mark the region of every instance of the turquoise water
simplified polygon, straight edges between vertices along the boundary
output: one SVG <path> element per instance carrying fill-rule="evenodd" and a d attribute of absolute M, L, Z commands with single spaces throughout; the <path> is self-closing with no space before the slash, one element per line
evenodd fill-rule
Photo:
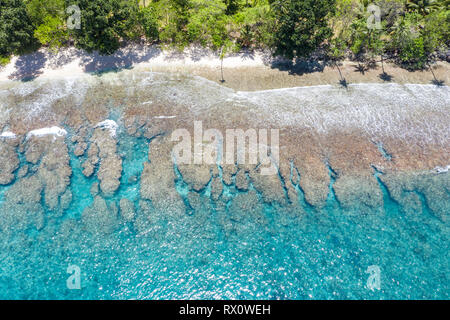
<path fill-rule="evenodd" d="M 118 219 L 115 231 L 108 235 L 88 233 L 82 226 L 80 213 L 94 201 L 90 191 L 97 178 L 85 178 L 81 172 L 82 157 L 76 159 L 70 147 L 72 173 L 70 187 L 74 197 L 70 206 L 60 217 L 46 213 L 46 223 L 42 229 L 14 230 L 10 234 L 0 233 L 0 299 L 259 299 L 448 299 L 450 294 L 449 284 L 448 225 L 433 215 L 421 195 L 421 209 L 413 215 L 404 214 L 401 207 L 391 198 L 385 186 L 377 179 L 384 196 L 384 215 L 359 215 L 347 214 L 337 201 L 331 188 L 336 176 L 330 167 L 331 185 L 326 207 L 319 211 L 305 202 L 301 188 L 296 185 L 302 212 L 292 212 L 276 206 L 263 203 L 261 196 L 252 186 L 244 193 L 232 185 L 226 186 L 222 197 L 228 200 L 227 210 L 220 210 L 210 196 L 209 186 L 199 193 L 202 204 L 201 209 L 194 210 L 189 206 L 185 216 L 180 220 L 160 212 L 152 212 L 148 232 L 137 231 L 134 223 Z M 148 154 L 150 141 L 144 138 L 133 138 L 121 132 L 118 139 L 118 152 L 124 161 L 120 189 L 106 201 L 118 205 L 119 199 L 126 198 L 133 202 L 139 215 L 143 202 L 139 202 L 140 176 Z M 262 206 L 251 215 L 246 212 L 231 212 L 230 205 L 235 198 L 247 192 L 256 192 Z M 78 265 L 81 271 L 81 290 L 67 289 L 66 280 L 71 275 L 66 272 L 68 265 Z M 380 288 L 372 290 L 367 286 L 368 266 L 380 267 Z M 175 167 L 177 189 L 187 203 L 188 187 Z M 2 194 L 11 186 L 2 186 L 0 190 L 0 211 L 2 204 Z M 373 171 L 376 178 L 383 173 Z M 301 177 L 291 177 L 292 181 L 298 181 Z M 21 156 L 22 166 L 27 162 Z"/>
<path fill-rule="evenodd" d="M 20 180 L 35 176 L 39 165 L 29 164 L 18 146 L 17 151 L 21 168 L 29 166 L 28 173 L 22 178 L 18 177 L 20 169 L 15 170 L 16 179 L 8 185 L 0 187 L 0 228 L 8 225 L 8 232 L 0 231 L 0 299 L 446 299 L 450 298 L 448 212 L 434 213 L 430 208 L 449 208 L 448 172 L 431 178 L 424 175 L 424 188 L 404 186 L 403 195 L 413 203 L 413 210 L 403 208 L 391 196 L 383 181 L 383 173 L 374 167 L 373 172 L 383 197 L 383 207 L 371 214 L 364 213 L 365 204 L 354 203 L 354 207 L 363 209 L 358 212 L 345 210 L 332 189 L 339 175 L 327 163 L 330 179 L 326 207 L 318 209 L 307 203 L 300 182 L 302 178 L 292 162 L 290 180 L 298 196 L 296 210 L 264 202 L 262 194 L 250 183 L 247 192 L 237 188 L 234 182 L 230 185 L 222 184 L 223 192 L 216 202 L 212 196 L 212 181 L 198 192 L 192 190 L 177 165 L 173 166 L 174 186 L 187 208 L 182 215 L 158 211 L 150 200 L 140 200 L 141 179 L 144 163 L 152 161 L 152 140 L 127 135 L 120 120 L 127 107 L 141 106 L 142 111 L 153 111 L 143 119 L 159 130 L 157 117 L 175 115 L 180 127 L 200 115 L 211 120 L 211 126 L 222 121 L 223 109 L 243 116 L 241 126 L 249 119 L 265 121 L 279 127 L 312 128 L 322 134 L 356 129 L 368 135 L 386 161 L 394 161 L 397 153 L 382 144 L 383 137 L 392 137 L 425 145 L 433 143 L 447 147 L 450 132 L 448 128 L 448 88 L 418 85 L 350 85 L 348 90 L 326 86 L 250 92 L 236 92 L 200 78 L 137 72 L 90 78 L 21 83 L 0 90 L 2 125 L 15 120 L 15 115 L 34 129 L 33 119 L 62 119 L 56 116 L 67 104 L 74 113 L 86 97 L 85 113 L 100 105 L 109 105 L 103 117 L 118 122 L 117 153 L 122 159 L 123 170 L 119 189 L 105 200 L 108 208 L 118 208 L 120 199 L 129 199 L 137 211 L 134 218 L 126 221 L 119 210 L 111 210 L 114 231 L 93 233 L 83 223 L 83 211 L 95 204 L 91 190 L 99 183 L 97 167 L 90 179 L 81 174 L 86 155 L 76 158 L 71 140 L 73 133 L 68 125 L 65 141 L 68 146 L 72 171 L 69 187 L 72 194 L 71 204 L 61 213 L 46 207 L 44 187 L 38 205 L 43 208 L 44 224 L 37 230 L 33 223 L 34 209 L 19 201 L 16 211 L 18 224 L 2 220 L 8 212 L 6 195 Z M 81 290 L 67 288 L 67 267 L 77 265 L 81 272 Z M 379 269 L 380 285 L 373 288 L 369 271 Z M 287 199 L 287 181 L 277 176 Z M 218 176 L 223 177 L 222 167 L 217 167 Z M 421 193 L 434 187 L 433 192 Z M 110 87 L 119 79 L 119 85 Z"/>

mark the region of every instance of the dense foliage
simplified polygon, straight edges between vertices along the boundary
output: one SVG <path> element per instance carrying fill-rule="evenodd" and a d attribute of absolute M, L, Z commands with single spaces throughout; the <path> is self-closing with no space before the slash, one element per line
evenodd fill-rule
<path fill-rule="evenodd" d="M 25 4 L 22 0 L 0 0 L 0 56 L 4 57 L 16 53 L 21 53 L 32 45 L 34 41 L 33 32 L 33 26 L 30 18 L 27 12 Z"/>
<path fill-rule="evenodd" d="M 72 44 L 88 51 L 97 51 L 103 54 L 112 54 L 123 43 L 134 41 L 156 42 L 164 46 L 182 48 L 191 44 L 204 46 L 223 52 L 245 48 L 270 48 L 276 54 L 289 58 L 308 57 L 314 54 L 336 61 L 348 57 L 361 62 L 390 59 L 410 69 L 424 68 L 438 56 L 445 57 L 449 45 L 450 33 L 450 0 L 339 0 L 0 0 L 0 63 L 6 62 L 9 56 L 35 49 L 37 44 L 56 50 L 63 46 Z M 75 5 L 80 9 L 79 28 L 73 28 L 74 11 L 70 8 Z M 380 15 L 379 24 L 373 27 L 375 21 L 374 14 Z M 372 9 L 374 4 L 381 9 L 378 13 Z"/>
<path fill-rule="evenodd" d="M 327 20 L 334 12 L 335 4 L 335 0 L 282 0 L 271 3 L 275 14 L 275 45 L 276 53 L 291 58 L 296 56 L 303 57 L 307 56 L 313 52 L 326 40 L 332 36 L 332 31 L 328 24 Z"/>

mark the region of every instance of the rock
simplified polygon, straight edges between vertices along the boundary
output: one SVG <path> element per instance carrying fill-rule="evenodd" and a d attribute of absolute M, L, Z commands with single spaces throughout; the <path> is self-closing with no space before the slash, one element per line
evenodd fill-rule
<path fill-rule="evenodd" d="M 26 165 L 22 165 L 19 169 L 17 173 L 17 178 L 22 178 L 26 176 L 28 174 L 29 170 L 29 166 L 25 164 Z"/>
<path fill-rule="evenodd" d="M 214 177 L 211 184 L 211 195 L 213 199 L 213 200 L 217 201 L 218 199 L 221 195 L 223 191 L 223 184 L 221 179 L 219 178 L 221 177 Z"/>
<path fill-rule="evenodd" d="M 98 156 L 99 152 L 99 149 L 96 143 L 94 143 L 90 145 L 88 152 L 88 157 L 91 163 L 95 165 L 96 164 L 97 164 L 99 160 Z"/>
<path fill-rule="evenodd" d="M 426 200 L 426 204 L 433 214 L 441 220 L 447 223 L 449 222 L 450 212 L 450 173 L 449 172 L 442 174 L 429 174 L 422 176 L 418 183 L 417 188 L 424 196 Z"/>
<path fill-rule="evenodd" d="M 72 173 L 69 158 L 68 148 L 63 137 L 54 135 L 47 135 L 45 136 L 31 136 L 25 143 L 25 155 L 28 161 L 38 164 L 36 173 L 34 174 L 42 183 L 45 187 L 44 194 L 45 205 L 51 210 L 57 210 L 60 196 L 65 192 L 70 182 L 70 177 Z"/>
<path fill-rule="evenodd" d="M 137 174 L 135 174 L 131 175 L 128 179 L 128 184 L 132 184 L 137 182 L 138 180 L 139 179 Z"/>
<path fill-rule="evenodd" d="M 112 196 L 117 189 L 119 188 L 120 184 L 120 180 L 122 169 L 122 160 L 116 155 L 112 155 L 114 156 L 109 156 L 101 159 L 100 166 L 97 174 L 100 181 L 100 188 L 106 196 Z"/>
<path fill-rule="evenodd" d="M 155 209 L 174 217 L 182 216 L 185 212 L 185 206 L 182 199 L 175 188 L 175 178 L 174 165 L 172 161 L 171 154 L 172 147 L 168 137 L 158 137 L 153 140 L 150 149 L 150 162 L 144 163 L 144 168 L 141 177 L 141 186 L 140 190 L 141 198 L 145 200 L 151 200 Z"/>
<path fill-rule="evenodd" d="M 99 169 L 97 175 L 100 181 L 100 188 L 104 195 L 108 197 L 113 195 L 120 185 L 120 180 L 122 173 L 122 160 L 116 153 L 116 139 L 106 130 L 102 130 L 102 128 L 96 128 L 90 142 L 97 145 L 100 162 Z"/>
<path fill-rule="evenodd" d="M 222 175 L 224 183 L 229 186 L 233 184 L 233 177 L 236 173 L 238 168 L 237 167 L 236 165 L 232 164 L 224 164 L 222 167 L 222 169 L 223 175 Z"/>
<path fill-rule="evenodd" d="M 68 209 L 72 201 L 72 192 L 68 189 L 61 195 L 60 200 L 60 208 L 62 212 Z"/>
<path fill-rule="evenodd" d="M 83 175 L 84 175 L 89 178 L 90 177 L 91 177 L 94 172 L 95 168 L 93 164 L 89 161 L 85 161 L 82 165 L 83 171 L 82 170 Z"/>
<path fill-rule="evenodd" d="M 37 164 L 38 163 L 45 152 L 46 148 L 51 142 L 52 144 L 53 136 L 45 136 L 41 137 L 33 136 L 24 144 L 25 150 L 25 157 L 27 161 L 33 164 Z"/>
<path fill-rule="evenodd" d="M 18 181 L 5 192 L 5 201 L 2 206 L 0 212 L 0 228 L 3 232 L 7 233 L 22 232 L 31 226 L 37 228 L 38 230 L 42 228 L 44 224 L 44 212 L 40 202 L 43 186 L 37 176 L 33 176 L 28 178 L 24 178 Z"/>
<path fill-rule="evenodd" d="M 98 196 L 99 190 L 99 186 L 98 182 L 94 182 L 91 187 L 90 192 L 90 193 L 94 198 L 97 194 Z"/>
<path fill-rule="evenodd" d="M 194 190 L 198 192 L 205 188 L 208 183 L 211 179 L 211 169 L 212 165 L 200 165 L 192 164 L 190 165 L 178 165 L 178 168 L 182 176 L 184 181 Z"/>
<path fill-rule="evenodd" d="M 333 185 L 333 187 L 336 197 L 340 204 L 348 214 L 360 215 L 377 214 L 383 214 L 383 195 L 379 185 L 375 178 L 371 175 L 367 176 L 355 175 L 351 176 L 347 174 L 338 177 Z"/>
<path fill-rule="evenodd" d="M 82 164 L 83 172 L 83 173 L 86 177 L 90 177 L 94 173 L 96 165 L 97 165 L 99 161 L 98 152 L 99 154 L 99 149 L 96 143 L 91 143 L 88 150 L 87 155 L 88 159 Z"/>
<path fill-rule="evenodd" d="M 187 198 L 190 205 L 193 209 L 194 211 L 198 211 L 202 209 L 203 201 L 201 195 L 196 192 L 189 192 Z"/>
<path fill-rule="evenodd" d="M 285 148 L 281 147 L 280 152 L 280 175 L 284 178 L 288 192 L 288 196 L 291 201 L 296 201 L 292 197 L 292 189 L 289 194 L 290 182 L 291 166 L 293 170 L 294 182 L 304 192 L 304 198 L 307 203 L 317 208 L 321 208 L 325 205 L 329 192 L 330 176 L 323 157 L 324 152 L 322 139 L 308 130 L 300 128 L 291 128 L 282 138 L 282 142 Z"/>
<path fill-rule="evenodd" d="M 87 148 L 87 143 L 83 142 L 81 142 L 77 144 L 74 151 L 75 156 L 79 157 L 83 155 L 84 155 L 85 152 Z"/>
<path fill-rule="evenodd" d="M 248 181 L 245 170 L 241 169 L 237 172 L 237 173 L 235 177 L 236 188 L 241 191 L 247 191 L 249 186 L 248 183 Z"/>
<path fill-rule="evenodd" d="M 19 160 L 18 156 L 16 152 L 16 142 L 12 143 L 11 139 L 6 139 L 0 138 L 0 185 L 6 185 L 10 183 L 14 180 L 14 172 L 19 166 Z"/>
<path fill-rule="evenodd" d="M 278 175 L 262 175 L 259 169 L 249 171 L 250 180 L 253 185 L 255 189 L 262 193 L 263 199 L 266 203 L 272 203 L 287 204 L 287 200 L 284 191 L 282 183 Z"/>

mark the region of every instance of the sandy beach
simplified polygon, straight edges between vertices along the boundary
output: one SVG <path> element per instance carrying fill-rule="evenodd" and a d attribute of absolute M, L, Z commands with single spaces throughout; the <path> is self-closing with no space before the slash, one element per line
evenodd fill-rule
<path fill-rule="evenodd" d="M 339 85 L 342 79 L 337 68 L 322 61 L 308 62 L 301 62 L 294 65 L 288 61 L 278 58 L 274 58 L 269 51 L 248 51 L 226 55 L 223 61 L 223 76 L 225 81 L 221 81 L 221 61 L 218 54 L 204 48 L 190 47 L 183 52 L 164 50 L 157 46 L 129 45 L 108 56 L 103 56 L 96 53 L 89 53 L 72 47 L 63 49 L 57 53 L 53 53 L 44 48 L 34 53 L 12 58 L 10 63 L 0 69 L 0 81 L 26 81 L 39 78 L 59 78 L 87 74 L 96 74 L 108 72 L 115 72 L 126 69 L 134 69 L 139 71 L 170 72 L 193 74 L 221 84 L 230 88 L 241 91 L 250 91 L 320 85 L 326 84 Z M 347 84 L 358 83 L 401 83 L 432 84 L 447 85 L 450 80 L 449 64 L 445 62 L 438 62 L 433 67 L 433 74 L 428 70 L 411 72 L 391 63 L 384 63 L 384 76 L 380 62 L 371 68 L 362 70 L 355 61 L 344 61 L 339 64 L 340 71 Z"/>

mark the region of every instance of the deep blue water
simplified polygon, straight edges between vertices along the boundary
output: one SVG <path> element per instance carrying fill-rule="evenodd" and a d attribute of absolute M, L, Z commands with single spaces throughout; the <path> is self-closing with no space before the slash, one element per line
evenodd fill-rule
<path fill-rule="evenodd" d="M 14 230 L 10 235 L 0 234 L 0 299 L 263 299 L 448 299 L 450 294 L 449 284 L 448 225 L 433 215 L 422 198 L 422 209 L 414 215 L 404 213 L 397 203 L 391 199 L 385 186 L 379 181 L 384 197 L 384 215 L 350 215 L 341 208 L 332 191 L 332 181 L 326 208 L 319 211 L 306 204 L 300 188 L 298 200 L 305 213 L 292 212 L 267 204 L 261 206 L 261 216 L 256 220 L 245 212 L 237 220 L 230 212 L 217 210 L 207 187 L 200 195 L 204 202 L 204 210 L 190 211 L 181 219 L 174 219 L 165 213 L 152 212 L 148 232 L 139 231 L 134 223 L 119 220 L 115 232 L 107 235 L 93 235 L 82 228 L 81 215 L 83 210 L 94 202 L 89 190 L 98 178 L 85 178 L 80 171 L 83 158 L 76 158 L 71 150 L 71 164 L 73 171 L 70 187 L 73 194 L 72 203 L 62 216 L 56 216 L 47 211 L 45 226 L 40 230 Z M 119 199 L 128 198 L 139 208 L 140 174 L 148 155 L 149 141 L 144 138 L 137 139 L 122 134 L 119 138 L 118 152 L 123 158 L 123 171 L 120 190 L 106 202 L 118 204 Z M 68 265 L 77 265 L 81 271 L 81 290 L 67 289 Z M 369 266 L 378 266 L 380 271 L 380 288 L 370 289 L 367 285 Z M 223 197 L 235 198 L 241 192 L 232 186 L 225 186 Z M 178 175 L 177 189 L 184 197 L 188 188 Z M 2 204 L 2 195 L 9 186 L 0 187 L 0 211 Z"/>

